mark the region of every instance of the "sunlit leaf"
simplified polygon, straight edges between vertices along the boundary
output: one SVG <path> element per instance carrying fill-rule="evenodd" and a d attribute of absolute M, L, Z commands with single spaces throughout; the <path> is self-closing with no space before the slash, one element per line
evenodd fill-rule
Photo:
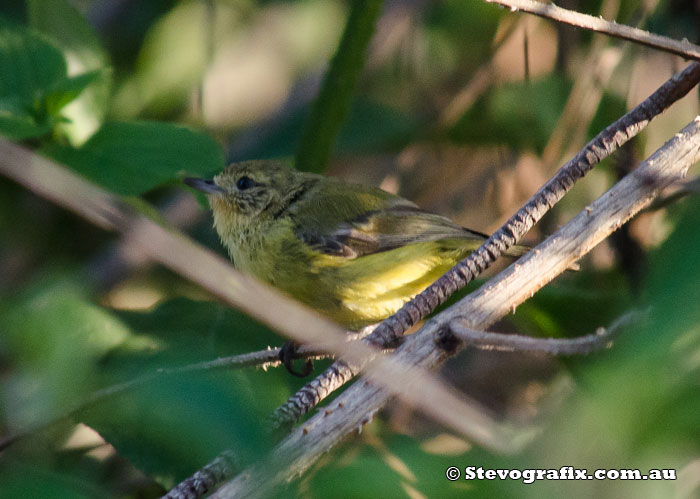
<path fill-rule="evenodd" d="M 60 126 L 63 132 L 74 145 L 81 144 L 95 132 L 104 119 L 108 108 L 112 85 L 112 73 L 106 69 L 109 65 L 109 59 L 103 48 L 97 35 L 85 18 L 67 0 L 27 0 L 27 7 L 29 22 L 32 27 L 51 38 L 55 44 L 63 50 L 68 62 L 69 74 L 76 79 L 81 77 L 75 75 L 91 74 L 89 81 L 79 80 L 73 82 L 73 89 L 78 85 L 85 84 L 83 88 L 89 84 L 89 88 L 84 93 L 76 92 L 71 99 L 63 104 L 71 103 L 62 113 L 70 120 Z"/>
<path fill-rule="evenodd" d="M 88 73 L 69 78 L 65 59 L 61 51 L 46 38 L 30 30 L 0 21 L 0 64 L 3 74 L 0 80 L 0 115 L 0 133 L 14 139 L 22 139 L 46 135 L 56 124 L 64 121 L 59 113 L 66 105 L 77 97 L 95 78 L 96 73 Z"/>
<path fill-rule="evenodd" d="M 88 86 L 99 78 L 101 74 L 99 70 L 81 74 L 77 76 L 64 78 L 55 83 L 52 88 L 48 91 L 46 98 L 46 106 L 47 110 L 50 115 L 56 115 L 68 104 L 81 94 Z"/>

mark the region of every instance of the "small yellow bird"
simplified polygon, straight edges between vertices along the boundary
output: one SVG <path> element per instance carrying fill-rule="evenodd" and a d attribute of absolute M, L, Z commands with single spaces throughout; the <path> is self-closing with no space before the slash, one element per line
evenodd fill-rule
<path fill-rule="evenodd" d="M 379 189 L 348 183 L 339 179 L 297 171 L 280 162 L 270 161 L 249 161 L 230 165 L 212 180 L 186 178 L 186 184 L 207 194 L 214 216 L 214 225 L 236 268 L 275 286 L 349 329 L 356 330 L 387 318 L 481 244 L 487 235 L 458 226 L 445 217 L 422 210 L 412 202 Z M 514 247 L 507 253 L 511 256 L 520 256 L 528 248 Z"/>

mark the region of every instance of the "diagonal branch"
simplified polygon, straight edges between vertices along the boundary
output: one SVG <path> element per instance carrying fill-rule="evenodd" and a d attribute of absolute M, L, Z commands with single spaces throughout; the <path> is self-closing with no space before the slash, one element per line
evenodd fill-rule
<path fill-rule="evenodd" d="M 508 248 L 515 244 L 553 206 L 573 187 L 574 183 L 590 171 L 593 167 L 642 130 L 648 122 L 690 91 L 700 80 L 700 63 L 694 62 L 668 80 L 643 102 L 601 132 L 592 140 L 525 203 L 523 207 L 477 249 L 425 290 L 403 306 L 399 311 L 379 325 L 364 341 L 382 348 L 392 347 L 405 331 L 430 313 L 489 266 Z M 351 379 L 363 368 L 363 363 L 355 364 L 337 361 L 312 381 L 303 387 L 273 413 L 272 419 L 279 427 L 295 422 L 331 393 Z"/>
<path fill-rule="evenodd" d="M 449 330 L 452 325 L 474 329 L 486 328 L 533 294 L 651 202 L 660 190 L 683 177 L 689 167 L 700 159 L 700 116 L 692 122 L 637 168 L 537 247 L 477 290 L 431 320 L 418 332 L 407 337 L 392 357 L 399 363 L 425 369 L 435 369 L 463 348 L 464 344 Z M 324 411 L 317 413 L 272 450 L 264 461 L 245 470 L 210 496 L 219 499 L 234 497 L 269 497 L 276 487 L 299 475 L 342 438 L 368 422 L 373 414 L 387 402 L 393 394 L 373 383 L 354 383 Z M 416 382 L 414 370 L 401 372 L 402 378 L 397 382 L 407 387 Z M 471 422 L 472 411 L 452 416 Z M 382 358 L 371 361 L 369 373 L 373 365 Z"/>

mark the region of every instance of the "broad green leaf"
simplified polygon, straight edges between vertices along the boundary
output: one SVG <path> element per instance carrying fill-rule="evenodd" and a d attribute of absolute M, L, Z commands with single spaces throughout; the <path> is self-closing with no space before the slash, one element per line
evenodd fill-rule
<path fill-rule="evenodd" d="M 667 328 L 682 331 L 690 326 L 697 327 L 700 323 L 700 290 L 698 284 L 700 277 L 700 258 L 698 258 L 698 249 L 700 245 L 700 234 L 697 229 L 700 218 L 700 199 L 696 196 L 688 198 L 680 209 L 676 210 L 677 223 L 673 232 L 660 248 L 651 255 L 651 266 L 647 285 L 649 298 L 661 306 L 659 321 L 665 324 Z"/>
<path fill-rule="evenodd" d="M 22 426 L 31 421 L 42 420 L 52 413 L 58 413 L 96 387 L 94 383 L 97 372 L 97 359 L 124 340 L 129 334 L 128 329 L 115 317 L 104 309 L 89 302 L 77 286 L 67 280 L 43 279 L 20 294 L 14 299 L 4 303 L 0 315 L 0 340 L 11 356 L 14 366 L 12 373 L 3 379 L 2 394 L 4 411 L 10 423 Z"/>
<path fill-rule="evenodd" d="M 97 35 L 84 17 L 71 5 L 65 0 L 27 0 L 27 10 L 30 25 L 53 40 L 63 51 L 68 62 L 68 73 L 73 77 L 78 74 L 93 74 L 89 81 L 83 80 L 75 83 L 90 85 L 86 92 L 73 95 L 69 105 L 63 112 L 70 121 L 61 126 L 62 131 L 74 145 L 81 144 L 98 129 L 106 114 L 112 87 L 112 73 L 106 69 L 109 65 L 108 55 L 103 48 Z"/>
<path fill-rule="evenodd" d="M 208 5 L 199 1 L 187 0 L 180 2 L 150 27 L 138 56 L 136 71 L 124 83 L 115 95 L 113 110 L 119 117 L 133 117 L 148 111 L 150 115 L 165 115 L 182 106 L 184 100 L 191 92 L 194 86 L 200 82 L 207 65 L 208 55 L 207 41 L 211 35 L 207 31 L 212 27 L 209 18 Z"/>
<path fill-rule="evenodd" d="M 44 136 L 57 125 L 67 120 L 59 114 L 64 107 L 78 96 L 96 77 L 96 73 L 87 73 L 68 78 L 66 62 L 60 50 L 41 35 L 22 27 L 0 21 L 0 67 L 3 73 L 0 79 L 0 133 L 12 139 L 22 139 Z"/>
<path fill-rule="evenodd" d="M 0 341 L 13 366 L 0 386 L 5 427 L 20 429 L 35 421 L 43 421 L 88 398 L 95 390 L 152 374 L 162 367 L 172 368 L 249 349 L 260 349 L 276 339 L 268 330 L 239 313 L 218 304 L 178 299 L 146 312 L 115 312 L 90 303 L 78 286 L 70 282 L 42 280 L 24 291 L 15 299 L 0 305 Z M 180 375 L 167 375 L 139 384 L 97 401 L 74 415 L 73 420 L 88 424 L 117 449 L 118 454 L 169 488 L 227 448 L 235 448 L 240 459 L 253 459 L 268 446 L 261 428 L 263 417 L 289 393 L 284 380 L 290 377 L 282 370 L 245 369 L 236 371 L 210 370 L 191 370 Z M 44 431 L 40 438 L 51 438 Z"/>
<path fill-rule="evenodd" d="M 106 400 L 83 412 L 81 419 L 115 447 L 120 456 L 127 459 L 143 472 L 170 488 L 225 450 L 235 449 L 239 458 L 248 461 L 261 455 L 267 447 L 261 427 L 265 414 L 255 407 L 255 398 L 248 395 L 249 378 L 257 376 L 262 383 L 266 372 L 249 371 L 245 373 L 229 373 L 221 372 L 213 374 L 192 373 L 160 379 Z"/>
<path fill-rule="evenodd" d="M 261 370 L 248 368 L 240 370 L 189 371 L 181 375 L 165 376 L 103 403 L 86 413 L 86 421 L 115 446 L 121 455 L 169 487 L 226 448 L 235 448 L 241 458 L 251 458 L 264 450 L 266 439 L 261 433 L 260 421 L 291 391 L 285 380 L 291 378 L 284 369 Z M 260 349 L 282 342 L 267 329 L 241 313 L 217 303 L 196 301 L 180 298 L 161 304 L 152 310 L 143 312 L 117 312 L 118 316 L 130 327 L 133 335 L 102 360 L 104 379 L 112 384 L 154 372 L 163 367 L 174 367 Z"/>
<path fill-rule="evenodd" d="M 101 46 L 97 35 L 84 17 L 66 0 L 26 0 L 29 25 L 33 28 L 55 41 L 58 46 L 68 50 L 72 57 L 76 57 L 88 65 L 85 69 L 94 69 L 96 63 L 100 65 L 106 63 L 106 55 Z"/>
<path fill-rule="evenodd" d="M 161 303 L 151 311 L 120 311 L 114 313 L 135 333 L 104 357 L 103 364 L 108 369 L 120 369 L 132 367 L 139 370 L 176 364 L 180 366 L 183 362 L 205 360 L 265 349 L 269 346 L 281 346 L 285 340 L 267 328 L 238 311 L 219 303 L 194 301 L 190 299 L 178 298 Z M 284 368 L 269 369 L 262 377 L 253 378 L 264 382 L 265 389 L 256 388 L 261 403 L 271 410 L 275 407 L 275 401 L 283 400 L 290 391 L 304 381 L 289 376 Z"/>
<path fill-rule="evenodd" d="M 0 68 L 2 68 L 2 78 L 0 78 L 0 97 L 16 97 L 25 102 L 33 104 L 39 99 L 59 80 L 65 78 L 67 69 L 63 55 L 59 49 L 42 36 L 24 28 L 6 23 L 0 22 Z"/>
<path fill-rule="evenodd" d="M 100 71 L 91 71 L 77 76 L 64 78 L 55 83 L 52 89 L 49 90 L 46 97 L 46 107 L 49 114 L 53 116 L 57 115 L 64 107 L 79 96 L 88 86 L 99 78 L 101 74 Z"/>
<path fill-rule="evenodd" d="M 333 450 L 330 459 L 321 465 L 316 465 L 300 480 L 299 491 L 308 491 L 306 495 L 314 497 L 465 497 L 496 497 L 482 493 L 474 494 L 474 488 L 481 486 L 465 480 L 463 475 L 464 467 L 473 464 L 488 466 L 488 456 L 478 448 L 459 438 L 448 433 L 411 435 L 397 435 L 377 421 L 364 430 L 372 434 L 368 439 L 352 438 L 346 443 Z M 449 466 L 459 466 L 462 471 L 461 480 L 451 481 L 444 477 Z M 355 480 L 356 476 L 362 476 L 363 480 Z"/>
<path fill-rule="evenodd" d="M 151 122 L 112 122 L 106 124 L 79 149 L 54 144 L 44 148 L 44 152 L 51 157 L 70 166 L 91 180 L 120 194 L 137 196 L 185 173 L 195 175 L 211 175 L 224 167 L 223 152 L 216 142 L 207 135 L 174 124 Z"/>

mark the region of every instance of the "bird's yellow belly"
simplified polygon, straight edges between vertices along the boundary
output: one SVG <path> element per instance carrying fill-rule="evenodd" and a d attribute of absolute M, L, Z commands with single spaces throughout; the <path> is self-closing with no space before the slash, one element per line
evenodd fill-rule
<path fill-rule="evenodd" d="M 390 250 L 363 256 L 353 259 L 310 252 L 304 247 L 271 248 L 264 243 L 247 247 L 242 252 L 230 252 L 235 265 L 241 270 L 249 273 L 279 288 L 294 298 L 315 309 L 346 328 L 357 330 L 367 325 L 381 321 L 399 310 L 404 303 L 423 290 L 474 248 L 474 242 L 462 240 L 444 240 L 416 243 Z"/>
<path fill-rule="evenodd" d="M 314 283 L 311 293 L 290 286 L 288 292 L 302 301 L 319 310 L 335 321 L 351 329 L 358 329 L 385 319 L 400 309 L 402 305 L 437 279 L 471 250 L 464 248 L 464 241 L 447 244 L 443 241 L 414 244 L 379 253 L 364 256 L 351 260 L 325 256 L 317 260 L 311 272 Z M 277 283 L 284 289 L 284 283 Z"/>

